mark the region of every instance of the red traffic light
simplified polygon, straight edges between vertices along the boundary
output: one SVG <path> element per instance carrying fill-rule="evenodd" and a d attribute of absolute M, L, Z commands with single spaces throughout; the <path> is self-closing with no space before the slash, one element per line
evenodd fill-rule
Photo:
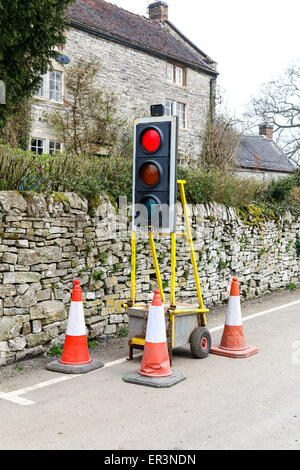
<path fill-rule="evenodd" d="M 147 162 L 141 167 L 140 172 L 140 176 L 143 183 L 147 186 L 155 186 L 159 182 L 160 176 L 160 171 L 157 165 L 153 163 L 149 162 Z"/>
<path fill-rule="evenodd" d="M 158 150 L 161 144 L 161 137 L 158 131 L 154 129 L 148 129 L 143 133 L 142 140 L 142 145 L 144 149 L 148 152 L 152 153 Z"/>

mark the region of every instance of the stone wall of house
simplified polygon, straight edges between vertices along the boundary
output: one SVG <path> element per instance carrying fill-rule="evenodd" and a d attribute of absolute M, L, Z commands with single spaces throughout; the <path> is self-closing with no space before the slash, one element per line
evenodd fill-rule
<path fill-rule="evenodd" d="M 272 180 L 276 180 L 282 178 L 286 178 L 292 174 L 290 173 L 277 171 L 259 170 L 253 169 L 239 168 L 235 170 L 235 172 L 236 176 L 241 179 L 245 179 L 252 178 L 256 180 L 264 181 L 268 182 Z"/>
<path fill-rule="evenodd" d="M 105 337 L 124 333 L 128 324 L 128 316 L 120 304 L 130 298 L 130 229 L 125 217 L 127 210 L 117 210 L 106 195 L 102 195 L 96 207 L 89 207 L 85 199 L 71 193 L 57 193 L 47 196 L 3 190 L 0 194 L 0 365 L 6 365 L 29 356 L 44 353 L 55 343 L 63 344 L 74 278 L 80 279 L 83 293 L 86 326 L 90 337 Z M 299 281 L 300 265 L 295 242 L 300 236 L 300 222 L 288 213 L 278 220 L 241 220 L 234 209 L 214 204 L 191 207 L 197 261 L 205 305 L 210 306 L 227 300 L 232 276 L 238 274 L 242 298 L 251 298 Z M 137 237 L 137 272 L 136 301 L 149 301 L 156 286 L 155 273 L 151 259 L 147 239 Z M 186 240 L 178 236 L 177 260 L 176 299 L 190 303 L 197 301 L 192 268 L 189 258 Z M 170 264 L 170 239 L 156 240 L 156 245 L 166 298 L 169 294 Z M 178 211 L 178 231 L 183 230 L 181 210 Z"/>
<path fill-rule="evenodd" d="M 187 118 L 187 129 L 179 129 L 179 152 L 185 156 L 194 156 L 199 154 L 201 146 L 199 135 L 205 128 L 207 111 L 209 107 L 210 91 L 210 75 L 190 69 L 187 70 L 187 85 L 183 87 L 167 83 L 167 61 L 143 52 L 90 34 L 71 27 L 67 33 L 67 41 L 63 52 L 71 59 L 70 66 L 82 58 L 102 64 L 95 83 L 102 90 L 113 92 L 118 99 L 118 112 L 130 122 L 134 119 L 150 115 L 150 105 L 160 103 L 165 104 L 167 99 L 178 101 L 186 104 Z M 37 99 L 34 105 L 34 120 L 32 128 L 32 136 L 47 139 L 55 139 L 55 133 L 45 118 L 45 113 L 50 113 L 54 105 L 50 101 Z M 61 70 L 61 65 L 54 62 L 53 65 L 55 69 Z M 65 66 L 66 73 L 69 66 Z"/>

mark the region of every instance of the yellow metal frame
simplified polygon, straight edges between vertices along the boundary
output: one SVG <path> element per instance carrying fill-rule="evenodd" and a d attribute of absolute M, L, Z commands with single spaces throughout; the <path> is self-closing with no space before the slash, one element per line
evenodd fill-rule
<path fill-rule="evenodd" d="M 136 271 L 136 234 L 133 230 L 131 236 L 131 302 L 134 307 L 135 304 L 135 291 Z"/>
<path fill-rule="evenodd" d="M 179 187 L 186 229 L 186 234 L 181 234 L 171 233 L 171 273 L 170 296 L 170 306 L 169 313 L 172 326 L 172 346 L 174 346 L 175 322 L 175 314 L 200 314 L 202 317 L 202 326 L 207 326 L 206 313 L 210 311 L 204 308 L 203 300 L 199 278 L 191 230 L 187 204 L 186 199 L 184 186 L 187 182 L 183 180 L 177 180 Z M 176 309 L 175 298 L 176 255 L 176 240 L 177 236 L 185 236 L 188 241 L 190 249 L 190 255 L 192 263 L 198 299 L 199 304 L 199 308 Z M 135 304 L 135 297 L 136 275 L 136 232 L 132 231 L 131 244 L 131 306 L 142 306 L 142 304 Z M 158 286 L 163 304 L 165 302 L 165 297 L 163 289 L 159 267 L 154 240 L 154 233 L 150 232 L 148 233 L 151 251 L 155 269 Z M 163 236 L 164 234 L 157 234 Z M 125 303 L 123 306 L 127 306 Z"/>
<path fill-rule="evenodd" d="M 164 294 L 163 289 L 160 272 L 158 262 L 157 257 L 154 240 L 153 235 L 150 231 L 148 234 L 149 238 L 152 255 L 155 269 L 158 286 L 159 290 L 160 290 L 160 294 L 162 302 L 165 303 L 165 298 Z"/>

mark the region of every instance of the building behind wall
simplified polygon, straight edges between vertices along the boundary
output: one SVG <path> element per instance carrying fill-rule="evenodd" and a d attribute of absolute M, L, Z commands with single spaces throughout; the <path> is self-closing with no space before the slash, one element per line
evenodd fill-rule
<path fill-rule="evenodd" d="M 149 4 L 149 18 L 131 13 L 102 0 L 78 0 L 67 10 L 66 15 L 70 22 L 70 27 L 66 33 L 67 41 L 62 51 L 70 60 L 70 65 L 63 65 L 54 60 L 52 69 L 44 78 L 44 82 L 35 100 L 34 109 L 35 118 L 30 143 L 32 150 L 41 153 L 54 153 L 63 149 L 62 140 L 49 125 L 44 113 L 49 113 L 55 108 L 63 106 L 66 93 L 64 79 L 68 67 L 82 58 L 100 63 L 101 67 L 95 82 L 99 87 L 115 94 L 118 99 L 118 110 L 130 123 L 135 118 L 149 115 L 151 104 L 164 103 L 167 115 L 178 114 L 180 129 L 179 148 L 181 156 L 198 156 L 201 149 L 199 135 L 204 133 L 207 114 L 210 110 L 216 76 L 216 64 L 208 56 L 186 38 L 168 19 L 168 5 L 160 0 Z"/>
<path fill-rule="evenodd" d="M 289 176 L 294 171 L 294 166 L 289 159 L 285 156 L 283 152 L 276 143 L 273 138 L 273 127 L 265 123 L 259 127 L 259 135 L 255 135 L 243 136 L 237 151 L 236 158 L 236 162 L 237 166 L 236 173 L 240 178 L 253 178 L 267 181 L 271 179 L 276 179 Z"/>

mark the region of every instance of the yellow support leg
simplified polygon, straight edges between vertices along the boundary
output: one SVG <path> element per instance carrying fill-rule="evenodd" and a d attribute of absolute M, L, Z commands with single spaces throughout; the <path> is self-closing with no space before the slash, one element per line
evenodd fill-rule
<path fill-rule="evenodd" d="M 151 232 L 148 233 L 149 237 L 150 245 L 153 259 L 156 275 L 158 286 L 159 289 L 162 302 L 163 303 L 165 303 L 165 298 L 163 290 L 160 272 L 157 258 L 155 246 L 153 236 Z"/>
<path fill-rule="evenodd" d="M 136 275 L 136 233 L 132 231 L 131 242 L 131 298 L 132 306 L 136 305 L 135 304 L 135 287 L 136 281 L 135 283 Z"/>
<path fill-rule="evenodd" d="M 175 284 L 176 264 L 176 233 L 172 233 L 171 236 L 171 274 L 170 303 L 171 306 L 175 306 Z"/>
<path fill-rule="evenodd" d="M 189 243 L 190 249 L 191 258 L 193 269 L 196 286 L 199 304 L 201 310 L 204 310 L 204 307 L 202 295 L 199 278 L 195 254 L 190 225 L 188 210 L 185 193 L 184 184 L 187 182 L 182 180 L 178 180 L 183 210 L 185 220 L 186 228 L 186 236 Z M 207 322 L 205 313 L 203 313 L 203 319 L 206 327 Z"/>
<path fill-rule="evenodd" d="M 172 348 L 174 348 L 175 344 L 175 316 L 173 312 L 171 310 L 170 313 L 170 319 L 172 331 Z"/>

